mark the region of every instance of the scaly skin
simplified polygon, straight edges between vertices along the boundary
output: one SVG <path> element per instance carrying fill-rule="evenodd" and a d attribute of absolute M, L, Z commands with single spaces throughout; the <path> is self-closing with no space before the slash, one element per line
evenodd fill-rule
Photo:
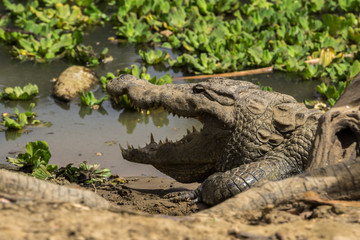
<path fill-rule="evenodd" d="M 259 182 L 265 180 L 279 180 L 302 172 L 305 168 L 314 137 L 320 112 L 316 110 L 309 110 L 290 96 L 278 93 L 261 91 L 256 85 L 247 82 L 218 78 L 214 78 L 201 83 L 156 86 L 142 80 L 129 75 L 122 75 L 110 81 L 107 86 L 108 93 L 115 98 L 124 94 L 138 107 L 146 109 L 160 106 L 167 110 L 180 116 L 197 118 L 204 124 L 203 129 L 199 132 L 190 133 L 177 143 L 166 142 L 157 144 L 152 139 L 150 144 L 143 148 L 136 149 L 132 147 L 122 150 L 123 157 L 130 161 L 151 164 L 166 174 L 181 182 L 202 182 L 199 188 L 192 192 L 182 193 L 173 200 L 180 200 L 187 198 L 213 205 L 218 203 L 248 189 Z"/>
<path fill-rule="evenodd" d="M 0 197 L 4 197 L 14 201 L 39 201 L 39 200 L 47 202 L 69 202 L 82 204 L 89 207 L 106 209 L 110 207 L 110 203 L 93 192 L 63 186 L 40 180 L 33 177 L 27 176 L 20 173 L 12 172 L 4 169 L 0 169 Z"/>

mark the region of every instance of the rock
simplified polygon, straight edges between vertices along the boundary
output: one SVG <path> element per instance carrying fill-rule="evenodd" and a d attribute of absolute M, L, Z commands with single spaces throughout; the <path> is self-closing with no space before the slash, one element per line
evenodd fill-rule
<path fill-rule="evenodd" d="M 83 91 L 84 92 L 89 90 L 97 83 L 98 79 L 94 71 L 88 68 L 81 66 L 71 66 L 61 73 L 56 82 L 54 86 L 53 93 L 56 98 L 65 101 L 69 101 L 76 97 L 79 91 Z"/>

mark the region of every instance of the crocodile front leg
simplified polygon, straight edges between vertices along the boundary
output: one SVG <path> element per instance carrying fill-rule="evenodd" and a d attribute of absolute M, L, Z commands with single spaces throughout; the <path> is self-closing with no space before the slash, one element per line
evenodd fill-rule
<path fill-rule="evenodd" d="M 173 201 L 187 201 L 192 200 L 192 202 L 203 202 L 210 205 L 214 205 L 219 203 L 238 194 L 247 190 L 259 182 L 265 180 L 276 181 L 301 172 L 301 169 L 294 166 L 288 159 L 282 158 L 275 159 L 268 159 L 243 165 L 224 172 L 218 172 L 208 177 L 195 191 L 183 192 L 176 196 L 172 195 L 171 197 Z"/>

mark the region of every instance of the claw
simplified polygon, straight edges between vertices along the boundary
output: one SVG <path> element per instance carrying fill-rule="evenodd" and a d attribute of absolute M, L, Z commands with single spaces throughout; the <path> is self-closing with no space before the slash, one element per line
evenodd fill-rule
<path fill-rule="evenodd" d="M 176 203 L 181 202 L 188 202 L 189 205 L 192 205 L 196 203 L 201 202 L 201 197 L 196 190 L 192 191 L 189 191 L 174 193 L 167 194 L 165 197 L 169 199 L 171 201 Z"/>

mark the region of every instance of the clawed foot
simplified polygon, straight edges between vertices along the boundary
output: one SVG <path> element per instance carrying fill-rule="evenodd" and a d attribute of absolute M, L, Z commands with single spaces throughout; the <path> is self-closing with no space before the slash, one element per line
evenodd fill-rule
<path fill-rule="evenodd" d="M 201 196 L 198 191 L 199 190 L 194 190 L 192 191 L 187 191 L 170 193 L 165 195 L 164 197 L 170 200 L 170 201 L 178 203 L 179 202 L 188 202 L 188 204 L 192 205 L 196 203 L 201 202 Z"/>

